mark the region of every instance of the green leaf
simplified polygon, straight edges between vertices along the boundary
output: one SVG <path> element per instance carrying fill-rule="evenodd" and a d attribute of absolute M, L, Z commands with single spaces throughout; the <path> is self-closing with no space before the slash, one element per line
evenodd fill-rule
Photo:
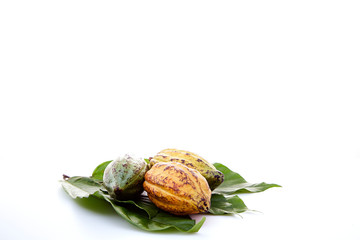
<path fill-rule="evenodd" d="M 141 209 L 134 206 L 129 206 L 123 203 L 120 203 L 109 198 L 105 196 L 105 200 L 109 202 L 117 213 L 127 221 L 132 224 L 144 230 L 149 231 L 156 231 L 174 228 L 180 231 L 187 232 L 197 232 L 205 221 L 205 218 L 196 224 L 194 220 L 193 220 L 188 217 L 180 217 L 171 215 L 162 211 L 161 211 L 152 218 L 150 220 L 147 213 Z"/>
<path fill-rule="evenodd" d="M 221 194 L 212 194 L 211 199 L 211 207 L 209 211 L 210 213 L 215 215 L 230 214 L 236 214 L 244 212 L 248 210 L 248 209 L 244 202 L 237 196 L 225 196 Z"/>
<path fill-rule="evenodd" d="M 205 221 L 206 218 L 204 217 L 197 223 L 188 216 L 177 216 L 160 210 L 159 212 L 152 220 L 157 222 L 170 225 L 180 231 L 187 232 L 197 232 L 201 227 Z"/>
<path fill-rule="evenodd" d="M 66 180 L 61 180 L 62 186 L 65 191 L 73 198 L 86 198 L 98 191 L 100 191 L 101 185 L 92 179 L 87 177 L 83 177 L 77 176 L 76 177 L 72 177 Z"/>
<path fill-rule="evenodd" d="M 112 162 L 112 160 L 104 162 L 97 166 L 93 172 L 91 177 L 96 180 L 101 181 L 103 181 L 103 177 L 104 171 L 108 164 Z"/>
<path fill-rule="evenodd" d="M 193 233 L 198 232 L 200 228 L 201 228 L 204 223 L 206 219 L 205 217 L 201 217 L 203 218 L 198 222 L 190 229 L 186 232 L 191 233 Z"/>
<path fill-rule="evenodd" d="M 126 204 L 124 206 L 132 205 L 137 207 L 137 208 L 141 209 L 147 213 L 148 214 L 148 218 L 152 218 L 153 217 L 158 213 L 159 209 L 151 202 L 147 196 L 141 195 L 138 199 L 132 200 L 118 200 L 111 198 L 108 194 L 102 193 L 102 195 L 103 199 L 107 198 L 111 200 L 116 203 L 122 204 Z"/>
<path fill-rule="evenodd" d="M 61 181 L 63 189 L 73 198 L 86 198 L 91 195 L 109 202 L 114 209 L 119 215 L 132 224 L 146 231 L 156 231 L 168 229 L 175 229 L 184 232 L 198 232 L 205 221 L 205 216 L 197 223 L 188 216 L 176 216 L 159 209 L 151 202 L 147 196 L 141 196 L 137 199 L 122 201 L 114 200 L 109 196 L 101 183 L 103 178 L 104 170 L 111 161 L 106 161 L 95 168 L 91 177 L 72 177 Z M 213 165 L 219 170 L 224 173 L 225 179 L 221 185 L 213 191 L 209 213 L 216 215 L 229 214 L 237 214 L 248 210 L 243 201 L 237 196 L 229 196 L 229 195 L 241 193 L 249 193 L 260 192 L 272 187 L 281 187 L 276 184 L 259 183 L 255 184 L 249 183 L 237 173 L 232 171 L 225 166 L 219 163 Z"/>
<path fill-rule="evenodd" d="M 159 207 L 158 209 L 150 200 L 147 196 L 141 195 L 139 199 L 135 200 L 133 204 L 147 212 L 147 213 L 149 217 L 150 218 L 154 217 L 159 211 Z"/>
<path fill-rule="evenodd" d="M 252 184 L 253 183 L 248 183 L 241 175 L 237 173 L 232 171 L 224 165 L 219 163 L 215 163 L 214 166 L 220 171 L 224 174 L 224 182 L 213 191 L 213 193 L 227 194 L 231 195 L 233 194 L 248 193 L 252 193 L 261 192 L 273 187 L 281 187 L 280 185 L 274 184 L 269 184 L 264 182 Z"/>
<path fill-rule="evenodd" d="M 148 218 L 148 215 L 142 210 L 134 206 L 130 206 L 119 203 L 109 198 L 105 197 L 105 200 L 109 202 L 116 212 L 127 221 L 132 224 L 144 230 L 150 231 L 154 231 L 161 230 L 169 228 L 170 227 L 165 224 L 163 224 L 155 222 Z"/>

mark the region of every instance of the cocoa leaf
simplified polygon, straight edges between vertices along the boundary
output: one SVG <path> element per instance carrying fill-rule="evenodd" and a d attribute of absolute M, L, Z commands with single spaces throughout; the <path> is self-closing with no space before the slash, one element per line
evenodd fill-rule
<path fill-rule="evenodd" d="M 224 165 L 219 163 L 215 163 L 214 166 L 220 171 L 224 174 L 224 182 L 213 191 L 213 193 L 217 193 L 230 195 L 244 193 L 252 193 L 261 192 L 273 187 L 281 187 L 280 185 L 276 184 L 269 184 L 264 182 L 258 183 L 252 184 L 254 183 L 249 183 L 239 174 L 231 170 Z"/>
<path fill-rule="evenodd" d="M 87 177 L 86 177 L 74 176 L 76 177 L 72 177 L 65 180 L 65 179 L 60 181 L 65 192 L 73 198 L 86 198 L 93 194 L 101 189 L 101 185 L 92 179 Z"/>
<path fill-rule="evenodd" d="M 189 217 L 181 217 L 172 215 L 162 211 L 160 211 L 152 218 L 148 218 L 148 215 L 143 211 L 133 206 L 125 206 L 124 203 L 120 203 L 109 198 L 105 196 L 105 200 L 109 202 L 117 213 L 127 221 L 132 224 L 144 230 L 149 231 L 158 231 L 168 229 L 175 229 L 184 232 L 197 232 L 201 227 L 205 220 L 205 217 L 197 223 Z"/>
<path fill-rule="evenodd" d="M 122 201 L 112 199 L 107 193 L 102 184 L 103 175 L 106 167 L 111 161 L 106 161 L 96 167 L 91 177 L 75 177 L 67 178 L 61 181 L 63 189 L 73 198 L 85 198 L 93 196 L 109 202 L 114 209 L 119 215 L 132 224 L 146 231 L 156 231 L 168 229 L 175 229 L 184 232 L 198 232 L 205 220 L 205 216 L 197 223 L 188 216 L 176 216 L 158 209 L 146 196 L 142 195 L 137 199 Z M 249 183 L 237 173 L 232 171 L 225 166 L 219 163 L 213 165 L 219 170 L 224 173 L 225 179 L 221 185 L 213 191 L 209 213 L 215 215 L 230 214 L 234 213 L 237 214 L 248 210 L 243 201 L 237 196 L 229 196 L 229 195 L 241 193 L 249 193 L 260 192 L 272 187 L 281 187 L 276 184 L 259 183 L 255 184 Z"/>
<path fill-rule="evenodd" d="M 103 181 L 103 177 L 104 171 L 108 164 L 112 162 L 112 160 L 104 162 L 97 166 L 93 172 L 91 177 L 95 180 L 99 181 Z"/>
<path fill-rule="evenodd" d="M 157 222 L 162 223 L 168 224 L 180 231 L 191 232 L 196 232 L 200 229 L 204 222 L 205 222 L 206 218 L 204 217 L 197 223 L 194 222 L 196 221 L 192 219 L 188 216 L 179 216 L 173 215 L 164 211 L 160 210 L 159 212 L 152 220 Z"/>
<path fill-rule="evenodd" d="M 139 198 L 132 200 L 117 200 L 112 198 L 107 194 L 103 192 L 101 194 L 103 199 L 107 200 L 105 198 L 109 199 L 116 203 L 121 204 L 126 207 L 126 206 L 133 205 L 140 209 L 144 210 L 148 215 L 148 218 L 152 218 L 157 215 L 157 214 L 159 211 L 159 209 L 151 202 L 147 196 L 143 195 L 139 196 Z"/>
<path fill-rule="evenodd" d="M 211 207 L 209 211 L 209 213 L 216 215 L 231 214 L 236 214 L 244 212 L 248 210 L 247 206 L 245 204 L 237 195 L 233 196 L 225 196 L 221 194 L 212 194 L 211 199 Z"/>

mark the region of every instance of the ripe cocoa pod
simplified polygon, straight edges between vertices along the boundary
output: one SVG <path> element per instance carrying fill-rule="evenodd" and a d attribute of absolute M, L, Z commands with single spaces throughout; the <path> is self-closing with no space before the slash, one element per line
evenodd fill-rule
<path fill-rule="evenodd" d="M 113 161 L 105 168 L 103 178 L 103 182 L 106 189 L 110 195 L 112 197 L 119 200 L 124 200 L 136 198 L 139 195 L 144 191 L 143 187 L 144 177 L 147 170 L 147 164 L 144 159 L 140 158 L 136 158 L 129 155 L 124 155 L 126 156 L 120 157 Z"/>
<path fill-rule="evenodd" d="M 179 163 L 163 162 L 154 165 L 145 175 L 145 180 L 143 184 L 144 188 L 147 193 L 149 198 L 158 208 L 176 215 L 185 215 L 206 212 L 209 210 L 210 206 L 211 191 L 205 178 L 197 171 Z"/>
<path fill-rule="evenodd" d="M 190 168 L 194 169 L 200 172 L 200 174 L 204 176 L 207 181 L 209 185 L 211 190 L 213 190 L 221 184 L 224 180 L 224 174 L 220 171 L 219 171 L 210 163 L 203 158 L 198 155 L 191 152 L 182 150 L 174 149 L 165 149 L 156 154 L 151 160 L 150 163 L 152 165 L 159 162 L 177 162 L 185 165 Z"/>

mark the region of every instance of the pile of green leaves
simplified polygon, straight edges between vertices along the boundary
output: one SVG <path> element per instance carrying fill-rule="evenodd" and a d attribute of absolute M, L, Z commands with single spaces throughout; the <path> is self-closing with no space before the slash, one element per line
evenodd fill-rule
<path fill-rule="evenodd" d="M 188 216 L 176 216 L 161 210 L 152 203 L 146 195 L 142 195 L 137 199 L 133 200 L 119 201 L 110 197 L 102 184 L 103 174 L 106 167 L 111 161 L 107 161 L 97 166 L 93 172 L 91 177 L 83 177 L 79 176 L 69 177 L 64 175 L 64 180 L 61 180 L 63 189 L 73 198 L 87 198 L 91 196 L 107 201 L 114 209 L 118 214 L 130 223 L 146 231 L 157 231 L 167 229 L 175 229 L 184 232 L 197 232 L 201 227 L 205 221 L 205 216 L 197 223 Z M 281 187 L 276 184 L 261 183 L 253 184 L 249 183 L 237 173 L 232 171 L 221 163 L 215 163 L 214 166 L 219 170 L 224 173 L 225 178 L 223 183 L 212 192 L 211 201 L 211 207 L 208 214 L 216 215 L 231 214 L 238 214 L 249 210 L 242 200 L 236 195 L 243 193 L 252 193 L 261 192 L 273 187 Z"/>

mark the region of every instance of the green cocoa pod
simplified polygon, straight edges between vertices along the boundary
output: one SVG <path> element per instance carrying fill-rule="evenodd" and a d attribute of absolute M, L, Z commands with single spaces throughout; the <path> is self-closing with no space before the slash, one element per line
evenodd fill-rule
<path fill-rule="evenodd" d="M 104 185 L 111 197 L 120 200 L 124 200 L 133 199 L 140 195 L 144 191 L 143 187 L 144 177 L 147 170 L 147 164 L 144 159 L 135 157 L 128 155 L 118 158 L 110 163 L 106 168 L 104 172 L 103 181 Z"/>

